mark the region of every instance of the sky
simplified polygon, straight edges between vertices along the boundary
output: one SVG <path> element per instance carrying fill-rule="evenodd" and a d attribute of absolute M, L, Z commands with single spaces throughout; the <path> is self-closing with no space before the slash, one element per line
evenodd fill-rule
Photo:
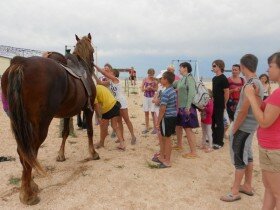
<path fill-rule="evenodd" d="M 267 57 L 273 53 L 280 50 L 280 39 L 279 32 L 280 20 L 279 16 L 280 6 L 280 0 L 268 0 L 264 1 L 258 0 L 147 0 L 75 0 L 39 0 L 0 0 L 0 6 L 1 10 L 0 15 L 1 20 L 0 29 L 0 45 L 5 45 L 45 51 L 57 51 L 63 53 L 65 46 L 75 46 L 75 35 L 84 36 L 91 32 L 93 44 L 96 50 L 97 64 L 101 66 L 108 62 L 115 68 L 125 68 L 133 66 L 137 71 L 138 76 L 145 76 L 148 69 L 153 68 L 158 72 L 171 64 L 172 60 L 197 60 L 200 75 L 204 77 L 212 77 L 211 64 L 215 59 L 221 59 L 225 61 L 226 69 L 231 69 L 232 64 L 239 63 L 240 58 L 247 53 L 254 53 L 259 59 L 258 73 L 264 73 L 267 68 Z M 174 61 L 173 63 L 176 67 L 180 62 Z"/>

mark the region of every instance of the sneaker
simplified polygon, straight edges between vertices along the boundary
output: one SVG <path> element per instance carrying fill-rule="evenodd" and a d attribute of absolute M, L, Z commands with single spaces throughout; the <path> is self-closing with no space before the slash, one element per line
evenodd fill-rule
<path fill-rule="evenodd" d="M 222 148 L 222 146 L 215 144 L 214 143 L 213 148 L 214 150 L 218 150 L 218 149 Z"/>

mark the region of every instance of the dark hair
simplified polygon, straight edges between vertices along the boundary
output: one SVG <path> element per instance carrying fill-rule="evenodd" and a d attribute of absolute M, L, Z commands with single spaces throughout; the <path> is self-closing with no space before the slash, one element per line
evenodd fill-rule
<path fill-rule="evenodd" d="M 261 74 L 259 77 L 260 80 L 262 77 L 266 77 L 267 81 L 264 83 L 268 84 L 269 82 L 269 78 L 267 74 Z"/>
<path fill-rule="evenodd" d="M 252 72 L 256 72 L 258 63 L 258 59 L 255 55 L 251 54 L 247 54 L 245 55 L 240 59 L 240 63 Z"/>
<path fill-rule="evenodd" d="M 216 64 L 221 70 L 221 72 L 224 72 L 225 66 L 225 64 L 223 60 L 218 59 L 218 60 L 213 61 L 212 64 Z"/>
<path fill-rule="evenodd" d="M 155 70 L 153 68 L 149 68 L 151 69 L 148 69 L 147 74 L 155 74 Z"/>
<path fill-rule="evenodd" d="M 235 64 L 231 67 L 238 67 L 240 70 L 240 65 L 239 64 Z"/>
<path fill-rule="evenodd" d="M 119 70 L 115 69 L 111 69 L 111 70 L 113 73 L 115 77 L 119 78 Z"/>
<path fill-rule="evenodd" d="M 275 62 L 279 69 L 280 67 L 280 52 L 277 52 L 273 54 L 268 58 L 268 64 L 272 64 L 270 63 Z"/>
<path fill-rule="evenodd" d="M 113 69 L 111 65 L 108 63 L 107 63 L 103 66 L 106 67 L 107 67 L 111 69 L 112 70 Z"/>
<path fill-rule="evenodd" d="M 162 78 L 168 79 L 167 80 L 170 85 L 171 84 L 174 82 L 175 78 L 175 74 L 172 72 L 167 71 L 163 73 Z"/>
<path fill-rule="evenodd" d="M 191 64 L 187 62 L 184 62 L 182 63 L 178 66 L 185 68 L 187 68 L 189 74 L 190 73 L 192 72 L 192 68 Z"/>

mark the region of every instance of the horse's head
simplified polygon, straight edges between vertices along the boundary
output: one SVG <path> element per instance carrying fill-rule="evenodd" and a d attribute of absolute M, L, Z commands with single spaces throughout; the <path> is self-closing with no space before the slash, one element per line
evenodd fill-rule
<path fill-rule="evenodd" d="M 93 58 L 94 49 L 91 43 L 92 38 L 90 32 L 88 35 L 81 38 L 81 39 L 76 35 L 75 35 L 77 42 L 74 50 L 73 53 L 75 55 L 79 58 L 85 61 L 88 66 L 90 72 L 92 75 L 93 70 L 94 56 Z"/>

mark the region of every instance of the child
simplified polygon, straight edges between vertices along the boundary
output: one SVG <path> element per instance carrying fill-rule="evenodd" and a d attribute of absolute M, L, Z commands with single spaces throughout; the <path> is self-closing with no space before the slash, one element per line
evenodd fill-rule
<path fill-rule="evenodd" d="M 143 110 L 145 114 L 145 123 L 146 127 L 144 131 L 142 131 L 142 134 L 145 134 L 149 132 L 149 113 L 150 111 L 153 119 L 154 127 L 152 134 L 156 134 L 157 132 L 157 130 L 155 128 L 154 105 L 152 102 L 152 100 L 157 90 L 157 82 L 155 78 L 154 79 L 155 70 L 151 68 L 147 71 L 148 77 L 143 80 L 141 88 L 144 93 Z"/>
<path fill-rule="evenodd" d="M 271 89 L 268 75 L 266 74 L 261 74 L 259 77 L 260 80 L 263 86 L 264 90 L 264 96 L 263 100 L 265 100 L 271 93 Z"/>
<path fill-rule="evenodd" d="M 131 143 L 132 145 L 136 144 L 136 135 L 135 137 L 133 126 L 130 120 L 128 113 L 128 106 L 127 101 L 124 94 L 122 90 L 121 83 L 119 79 L 119 71 L 115 69 L 114 70 L 110 64 L 106 64 L 104 69 L 102 69 L 95 65 L 97 71 L 104 75 L 107 79 L 107 81 L 102 82 L 93 74 L 98 84 L 100 84 L 106 86 L 110 85 L 109 86 L 110 89 L 117 101 L 119 101 L 121 105 L 120 112 L 120 117 L 118 117 L 118 126 L 120 127 L 122 138 L 124 135 L 124 131 L 122 119 L 124 119 L 125 122 L 130 132 L 131 136 Z M 119 143 L 119 140 L 115 141 Z M 107 68 L 109 70 L 106 70 L 106 66 Z"/>
<path fill-rule="evenodd" d="M 108 127 L 110 118 L 111 120 L 112 126 L 115 131 L 117 136 L 120 141 L 118 147 L 117 145 L 117 149 L 124 151 L 125 150 L 125 146 L 123 137 L 121 133 L 120 127 L 118 125 L 118 118 L 120 114 L 120 110 L 121 104 L 116 100 L 112 94 L 109 89 L 102 85 L 96 85 L 96 96 L 94 104 L 94 108 L 99 118 L 101 118 L 100 125 L 100 141 L 96 145 L 97 150 L 99 148 L 104 147 L 104 142 L 106 137 L 108 133 Z"/>
<path fill-rule="evenodd" d="M 170 72 L 164 72 L 161 81 L 162 86 L 166 88 L 162 93 L 160 103 L 160 108 L 159 113 L 158 120 L 156 124 L 157 129 L 161 128 L 160 129 L 160 130 L 162 137 L 162 141 L 160 141 L 160 155 L 159 157 L 155 157 L 154 156 L 153 161 L 160 163 L 158 167 L 160 168 L 164 168 L 171 167 L 171 153 L 172 147 L 171 140 L 171 136 L 175 131 L 177 111 L 176 110 L 176 104 L 177 96 L 175 91 L 172 86 L 172 84 L 174 81 L 175 77 L 174 73 Z"/>
<path fill-rule="evenodd" d="M 213 105 L 212 92 L 209 88 L 208 90 L 210 98 L 210 99 L 208 103 L 205 108 L 201 111 L 201 123 L 202 133 L 202 137 L 201 150 L 202 148 L 205 152 L 209 152 L 213 151 L 212 146 L 213 141 L 212 138 L 212 131 L 211 127 L 212 123 Z M 206 138 L 208 139 L 209 143 L 209 144 L 207 147 L 206 142 Z"/>

